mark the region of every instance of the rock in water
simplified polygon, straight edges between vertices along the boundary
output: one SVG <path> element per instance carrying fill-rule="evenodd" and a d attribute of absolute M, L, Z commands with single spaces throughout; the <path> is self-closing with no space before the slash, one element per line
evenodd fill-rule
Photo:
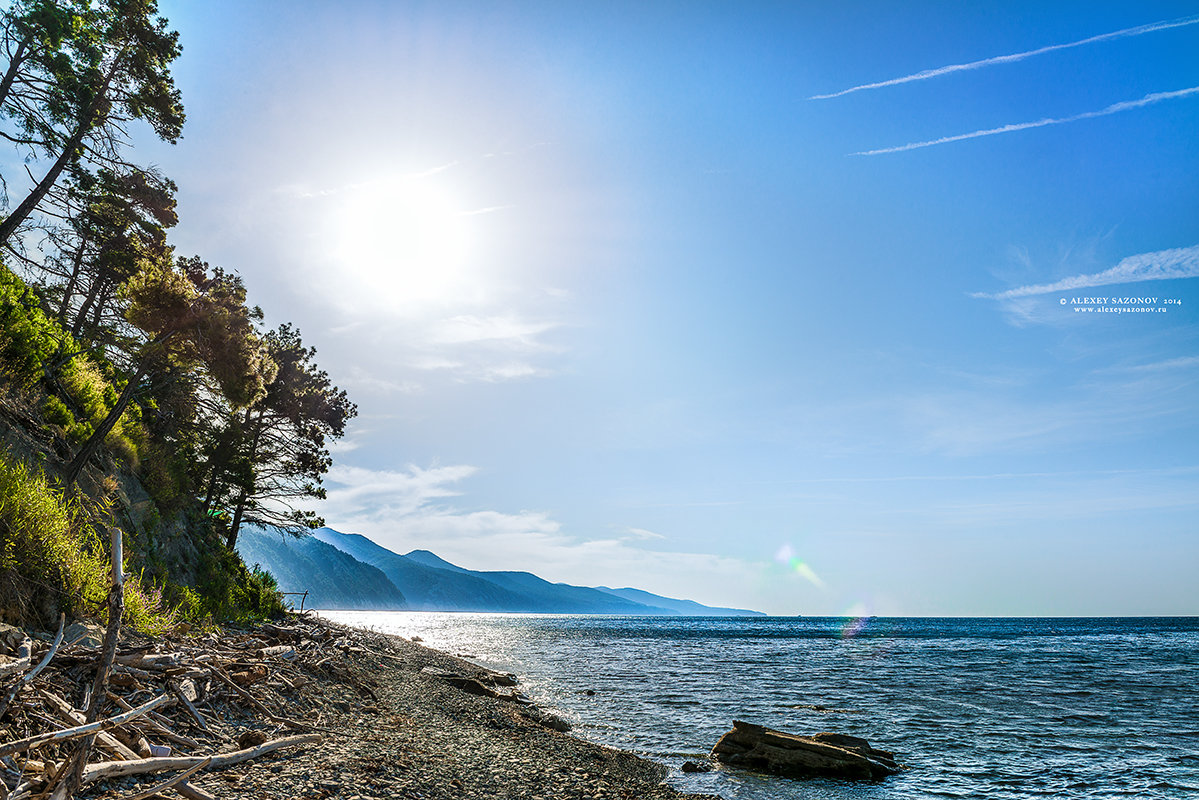
<path fill-rule="evenodd" d="M 900 770 L 892 753 L 874 748 L 864 739 L 840 734 L 822 733 L 807 737 L 787 733 L 736 720 L 732 730 L 723 735 L 712 751 L 712 758 L 732 766 L 797 778 L 828 777 L 855 780 L 879 780 Z"/>

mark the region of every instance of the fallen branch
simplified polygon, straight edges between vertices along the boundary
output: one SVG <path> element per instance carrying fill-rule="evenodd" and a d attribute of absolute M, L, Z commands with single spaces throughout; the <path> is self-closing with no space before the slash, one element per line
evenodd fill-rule
<path fill-rule="evenodd" d="M 186 781 L 190 777 L 210 764 L 211 759 L 205 759 L 204 761 L 177 775 L 148 789 L 140 791 L 137 793 L 120 800 L 144 800 Z"/>
<path fill-rule="evenodd" d="M 8 694 L 0 704 L 0 718 L 2 718 L 9 705 L 23 686 L 27 685 L 31 681 L 49 664 L 57 651 L 62 641 L 65 621 L 65 614 L 60 614 L 60 621 L 57 633 L 50 649 L 39 664 L 21 678 L 12 688 Z M 26 667 L 31 659 L 31 642 L 27 637 L 21 648 L 25 650 L 24 660 Z"/>
<path fill-rule="evenodd" d="M 52 732 L 40 734 L 0 745 L 0 757 L 30 749 L 52 742 L 58 742 L 113 729 L 141 716 L 169 700 L 170 695 L 161 695 L 150 701 L 127 712 L 102 720 Z"/>
<path fill-rule="evenodd" d="M 182 703 L 191 715 L 197 722 L 201 729 L 207 732 L 209 729 L 206 721 L 193 704 L 192 701 L 196 696 L 194 685 L 189 679 L 186 684 L 192 691 L 186 692 L 183 685 L 173 682 L 169 685 L 172 692 Z"/>
<path fill-rule="evenodd" d="M 107 602 L 108 620 L 107 625 L 86 714 L 86 723 L 95 722 L 99 716 L 100 706 L 104 699 L 118 644 L 124 607 L 123 535 L 119 528 L 113 527 L 111 531 L 111 585 Z M 64 771 L 64 775 L 51 791 L 50 800 L 70 800 L 82 785 L 82 779 L 95 736 L 87 735 L 79 742 L 75 753 Z"/>
<path fill-rule="evenodd" d="M 300 722 L 276 715 L 249 692 L 238 685 L 218 667 L 208 663 L 207 667 L 216 677 L 243 697 L 262 713 L 268 717 L 271 721 L 298 729 L 305 730 L 318 730 L 328 733 L 339 733 L 336 731 L 307 723 Z"/>
<path fill-rule="evenodd" d="M 173 756 L 125 761 L 101 762 L 89 764 L 84 770 L 82 783 L 86 784 L 102 779 L 178 769 L 189 769 L 207 760 L 211 768 L 218 769 L 252 759 L 277 750 L 304 745 L 320 743 L 324 738 L 318 734 L 303 734 L 270 741 L 256 747 L 210 756 Z"/>
<path fill-rule="evenodd" d="M 39 687 L 38 691 L 51 705 L 53 711 L 71 727 L 87 724 L 86 717 L 75 711 L 67 701 L 53 693 Z M 102 731 L 97 734 L 97 738 L 101 746 L 121 759 L 135 759 L 139 757 L 137 753 L 133 751 L 110 734 Z"/>
<path fill-rule="evenodd" d="M 194 749 L 198 749 L 202 746 L 193 739 L 176 733 L 168 727 L 155 719 L 160 714 L 152 713 L 141 722 L 146 726 L 160 736 Z M 108 696 L 111 701 L 124 710 L 132 710 L 133 706 L 119 696 L 109 691 Z"/>
<path fill-rule="evenodd" d="M 188 800 L 218 800 L 215 796 L 185 781 L 175 787 L 175 791 L 180 795 Z"/>

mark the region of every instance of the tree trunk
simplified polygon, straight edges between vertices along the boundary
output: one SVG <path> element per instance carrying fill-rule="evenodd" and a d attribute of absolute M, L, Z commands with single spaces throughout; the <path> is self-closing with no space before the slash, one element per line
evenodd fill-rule
<path fill-rule="evenodd" d="M 92 129 L 90 122 L 81 123 L 64 147 L 54 164 L 33 190 L 9 216 L 0 223 L 0 246 L 6 245 L 17 229 L 36 208 L 59 177 L 68 164 L 76 158 L 84 137 Z"/>
<path fill-rule="evenodd" d="M 6 245 L 17 229 L 39 205 L 49 190 L 57 181 L 64 169 L 77 157 L 85 137 L 96 127 L 100 109 L 107 100 L 109 87 L 123 59 L 118 58 L 113 64 L 94 98 L 82 115 L 75 130 L 65 144 L 61 152 L 51 168 L 31 192 L 9 216 L 0 223 L 0 247 Z"/>
<path fill-rule="evenodd" d="M 22 39 L 18 45 L 16 52 L 12 56 L 8 69 L 0 82 L 0 109 L 6 101 L 16 77 L 25 58 L 25 50 L 29 40 L 28 36 Z"/>
<path fill-rule="evenodd" d="M 78 248 L 72 260 L 72 268 L 70 277 L 64 291 L 58 315 L 59 325 L 65 327 L 66 319 L 70 301 L 74 294 L 82 268 L 82 263 L 88 243 L 88 237 L 84 236 L 80 241 Z"/>
<path fill-rule="evenodd" d="M 85 465 L 122 415 L 142 378 L 148 370 L 149 360 L 144 352 L 135 373 L 129 380 L 113 408 L 100 425 L 84 444 L 76 456 L 68 466 L 66 478 L 68 484 L 74 483 Z"/>
<path fill-rule="evenodd" d="M 230 530 L 227 539 L 226 545 L 228 550 L 233 551 L 235 547 L 244 511 L 248 496 L 247 490 L 243 488 L 240 493 L 234 516 L 230 526 Z"/>
<path fill-rule="evenodd" d="M 72 336 L 80 339 L 87 316 L 91 311 L 93 305 L 97 303 L 100 295 L 107 281 L 103 272 L 96 275 L 83 301 L 70 330 Z"/>
<path fill-rule="evenodd" d="M 227 549 L 232 551 L 235 546 L 249 493 L 247 489 L 243 487 L 240 493 L 227 540 Z M 254 467 L 254 461 L 262 429 L 261 421 L 265 410 L 261 410 L 258 415 L 258 424 L 255 428 L 250 447 L 248 458 L 252 471 Z M 245 425 L 248 426 L 251 418 L 251 409 L 247 407 L 245 417 Z"/>

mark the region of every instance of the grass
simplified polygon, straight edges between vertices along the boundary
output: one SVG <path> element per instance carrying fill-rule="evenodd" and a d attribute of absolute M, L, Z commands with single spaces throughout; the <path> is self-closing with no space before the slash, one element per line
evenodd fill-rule
<path fill-rule="evenodd" d="M 49 628 L 60 609 L 76 616 L 105 616 L 110 580 L 109 554 L 82 504 L 51 484 L 42 472 L 0 456 L 0 575 L 7 579 L 0 582 L 0 610 L 15 620 L 36 620 Z M 126 579 L 124 623 L 144 633 L 163 633 L 179 620 L 176 612 L 163 606 L 161 589 L 150 584 L 145 585 L 137 575 Z"/>

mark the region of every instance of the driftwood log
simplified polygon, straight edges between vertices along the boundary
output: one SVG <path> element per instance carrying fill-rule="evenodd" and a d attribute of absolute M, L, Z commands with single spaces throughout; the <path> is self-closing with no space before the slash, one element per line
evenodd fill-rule
<path fill-rule="evenodd" d="M 191 768 L 206 761 L 211 768 L 221 768 L 245 761 L 281 749 L 319 743 L 324 739 L 320 734 L 303 734 L 270 741 L 258 746 L 213 756 L 173 756 L 125 761 L 101 762 L 88 765 L 83 774 L 83 785 L 100 779 Z"/>

